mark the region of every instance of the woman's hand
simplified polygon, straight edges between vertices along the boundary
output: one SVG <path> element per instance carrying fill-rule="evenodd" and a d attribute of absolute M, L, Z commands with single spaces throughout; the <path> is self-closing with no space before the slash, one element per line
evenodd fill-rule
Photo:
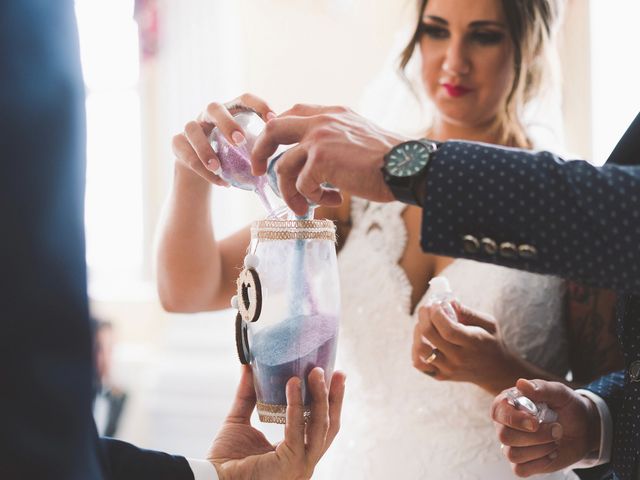
<path fill-rule="evenodd" d="M 227 185 L 216 173 L 220 167 L 219 160 L 208 141 L 214 126 L 218 127 L 227 140 L 233 143 L 240 143 L 244 134 L 232 117 L 232 113 L 240 106 L 252 108 L 267 121 L 274 115 L 267 104 L 258 98 L 247 94 L 223 105 L 218 103 L 211 103 L 196 120 L 187 123 L 183 131 L 173 138 L 172 147 L 176 156 L 172 189 L 165 205 L 158 230 L 157 253 L 157 287 L 162 307 L 171 312 L 197 312 L 228 308 L 231 296 L 235 294 L 235 280 L 238 274 L 237 265 L 241 265 L 250 239 L 250 232 L 248 227 L 225 239 L 219 241 L 214 234 L 212 218 L 211 184 Z"/>
<path fill-rule="evenodd" d="M 208 182 L 222 186 L 228 185 L 216 173 L 220 167 L 220 162 L 209 142 L 208 138 L 213 128 L 217 126 L 229 142 L 236 145 L 241 145 L 245 140 L 245 133 L 235 121 L 232 114 L 237 107 L 248 107 L 255 110 L 266 122 L 276 116 L 265 101 L 251 94 L 244 94 L 229 102 L 222 104 L 216 102 L 209 104 L 196 120 L 191 121 L 186 124 L 183 131 L 173 137 L 172 146 L 173 151 L 176 156 L 176 165 L 194 173 Z"/>
<path fill-rule="evenodd" d="M 474 383 L 493 394 L 514 383 L 518 373 L 522 373 L 519 362 L 514 362 L 514 357 L 503 349 L 497 330 L 495 319 L 488 315 L 480 313 L 454 303 L 451 310 L 447 304 L 435 304 L 428 307 L 420 307 L 413 340 L 412 357 L 414 367 L 438 380 L 466 381 Z"/>

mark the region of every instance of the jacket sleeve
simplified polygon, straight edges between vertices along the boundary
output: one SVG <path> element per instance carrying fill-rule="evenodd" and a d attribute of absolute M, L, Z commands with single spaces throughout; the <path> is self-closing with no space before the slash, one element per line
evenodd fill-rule
<path fill-rule="evenodd" d="M 624 379 L 625 375 L 624 371 L 617 371 L 606 375 L 596 380 L 583 388 L 589 390 L 604 399 L 609 409 L 613 421 L 614 429 L 616 424 L 616 417 L 621 408 L 622 403 L 624 396 Z M 582 480 L 602 480 L 613 479 L 612 466 L 611 462 L 591 468 L 573 470 Z"/>
<path fill-rule="evenodd" d="M 553 274 L 595 286 L 640 293 L 640 167 L 628 165 L 611 165 L 596 167 L 584 161 L 566 161 L 549 152 L 538 152 L 473 143 L 451 141 L 443 143 L 431 162 L 426 179 L 421 242 L 423 250 L 442 255 L 467 258 L 540 273 Z"/>
<path fill-rule="evenodd" d="M 592 392 L 604 399 L 608 406 L 613 420 L 614 426 L 616 415 L 623 400 L 625 372 L 621 370 L 603 376 L 583 388 Z"/>
<path fill-rule="evenodd" d="M 186 458 L 155 451 L 142 449 L 122 441 L 109 438 L 100 438 L 104 467 L 105 477 L 110 480 L 195 480 Z"/>

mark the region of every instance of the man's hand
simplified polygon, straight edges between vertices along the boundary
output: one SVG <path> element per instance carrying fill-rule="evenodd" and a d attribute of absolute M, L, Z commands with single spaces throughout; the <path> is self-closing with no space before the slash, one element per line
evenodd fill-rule
<path fill-rule="evenodd" d="M 285 439 L 276 446 L 271 444 L 261 432 L 251 426 L 250 417 L 255 407 L 256 399 L 251 368 L 245 365 L 234 404 L 221 429 L 208 452 L 207 458 L 215 467 L 221 480 L 255 479 L 260 480 L 297 480 L 310 478 L 317 463 L 331 444 L 339 429 L 341 408 L 344 394 L 345 376 L 340 372 L 334 372 L 329 390 L 326 386 L 322 369 L 316 368 L 309 374 L 308 383 L 312 395 L 311 414 L 308 424 L 304 423 L 301 384 L 299 378 L 292 378 L 286 385 L 287 406 L 285 432 Z"/>
<path fill-rule="evenodd" d="M 384 181 L 381 169 L 384 163 L 384 156 L 394 146 L 407 139 L 383 130 L 359 115 L 344 107 L 326 107 L 306 105 L 298 105 L 268 122 L 263 133 L 257 140 L 252 153 L 253 174 L 260 175 L 266 172 L 268 159 L 280 145 L 298 144 L 280 157 L 275 166 L 280 191 L 284 200 L 296 214 L 303 215 L 307 210 L 308 201 L 316 204 L 334 206 L 341 202 L 341 196 L 339 192 L 321 187 L 327 182 L 338 189 L 366 199 L 382 202 L 393 201 L 394 197 Z"/>
<path fill-rule="evenodd" d="M 600 433 L 600 421 L 597 409 L 592 401 L 559 382 L 549 382 L 542 380 L 530 380 L 519 379 L 516 385 L 521 393 L 536 403 L 544 402 L 558 414 L 557 422 L 549 424 L 541 424 L 530 414 L 522 410 L 517 410 L 507 402 L 506 391 L 496 397 L 492 406 L 492 417 L 496 424 L 498 436 L 504 447 L 503 452 L 512 463 L 516 474 L 522 477 L 556 471 L 574 464 L 599 447 Z"/>

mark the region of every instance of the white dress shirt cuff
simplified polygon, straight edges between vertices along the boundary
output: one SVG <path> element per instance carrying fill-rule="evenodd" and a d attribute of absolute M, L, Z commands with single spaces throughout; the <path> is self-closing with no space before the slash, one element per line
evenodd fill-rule
<path fill-rule="evenodd" d="M 214 466 L 208 461 L 204 460 L 187 458 L 187 461 L 192 471 L 194 476 L 194 480 L 218 480 L 219 478 L 216 470 Z"/>
<path fill-rule="evenodd" d="M 571 466 L 570 469 L 583 468 L 589 468 L 610 462 L 613 439 L 613 423 L 609 408 L 605 401 L 598 395 L 588 390 L 583 389 L 579 389 L 575 391 L 591 400 L 595 405 L 599 414 L 600 420 L 600 429 L 601 433 L 599 450 L 590 453 L 585 458 Z"/>

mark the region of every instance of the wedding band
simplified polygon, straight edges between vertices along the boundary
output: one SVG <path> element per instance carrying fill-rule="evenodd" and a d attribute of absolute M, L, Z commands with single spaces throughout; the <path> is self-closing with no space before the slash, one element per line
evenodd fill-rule
<path fill-rule="evenodd" d="M 436 374 L 436 372 L 433 372 L 423 371 L 423 373 L 429 376 L 434 377 Z"/>
<path fill-rule="evenodd" d="M 434 362 L 436 360 L 438 352 L 438 348 L 434 348 L 431 355 L 425 360 L 426 365 L 427 364 L 430 364 Z"/>

